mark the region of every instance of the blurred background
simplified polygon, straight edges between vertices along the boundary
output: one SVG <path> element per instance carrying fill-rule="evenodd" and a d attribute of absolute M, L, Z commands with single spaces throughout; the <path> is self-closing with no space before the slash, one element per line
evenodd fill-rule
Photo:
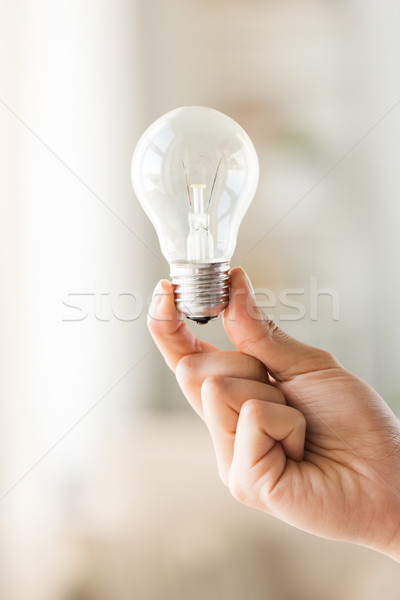
<path fill-rule="evenodd" d="M 397 564 L 368 550 L 315 538 L 236 503 L 218 480 L 211 445 L 205 429 L 187 407 L 173 377 L 154 348 L 146 328 L 146 312 L 155 282 L 169 273 L 153 229 L 134 196 L 130 179 L 130 158 L 140 134 L 155 118 L 180 105 L 208 105 L 230 115 L 247 130 L 259 154 L 261 177 L 256 197 L 242 224 L 233 265 L 243 265 L 261 294 L 268 313 L 290 334 L 335 353 L 344 365 L 376 388 L 396 412 L 400 410 L 399 341 L 399 199 L 400 111 L 399 42 L 400 6 L 397 1 L 325 0 L 120 0 L 105 2 L 0 0 L 0 194 L 1 255 L 0 560 L 0 595 L 7 600 L 89 600 L 312 599 L 398 598 L 400 574 Z M 220 319 L 196 331 L 222 348 L 229 348 Z M 301 315 L 288 301 L 301 303 Z"/>

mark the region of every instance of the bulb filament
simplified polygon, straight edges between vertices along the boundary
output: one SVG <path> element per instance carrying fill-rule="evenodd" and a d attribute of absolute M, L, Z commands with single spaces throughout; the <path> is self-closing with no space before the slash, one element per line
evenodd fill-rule
<path fill-rule="evenodd" d="M 193 211 L 189 213 L 188 217 L 190 230 L 187 242 L 187 246 L 188 260 L 192 262 L 206 262 L 212 259 L 214 251 L 213 239 L 209 229 L 210 218 L 205 209 L 204 191 L 206 184 L 192 184 L 191 187 L 193 191 L 193 201 L 192 205 Z"/>
<path fill-rule="evenodd" d="M 208 262 L 213 259 L 214 249 L 214 244 L 212 236 L 209 230 L 210 218 L 208 211 L 211 202 L 219 170 L 222 159 L 220 158 L 218 162 L 207 205 L 205 205 L 204 191 L 207 187 L 204 183 L 189 184 L 183 159 L 182 164 L 189 201 L 190 210 L 188 215 L 189 227 L 189 233 L 187 241 L 187 248 L 188 260 L 191 262 Z M 193 202 L 190 193 L 190 187 L 193 195 Z"/>

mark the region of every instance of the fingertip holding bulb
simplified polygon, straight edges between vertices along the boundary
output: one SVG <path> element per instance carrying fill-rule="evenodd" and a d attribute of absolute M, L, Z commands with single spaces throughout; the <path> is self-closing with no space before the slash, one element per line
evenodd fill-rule
<path fill-rule="evenodd" d="M 165 294 L 169 294 L 173 293 L 173 289 L 172 285 L 170 281 L 166 279 L 162 279 L 159 283 L 162 290 Z"/>

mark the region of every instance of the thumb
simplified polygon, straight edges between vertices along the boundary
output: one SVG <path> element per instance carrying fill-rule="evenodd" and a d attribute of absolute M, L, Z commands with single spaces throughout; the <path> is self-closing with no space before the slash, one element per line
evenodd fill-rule
<path fill-rule="evenodd" d="M 288 380 L 297 375 L 317 370 L 338 366 L 336 360 L 328 353 L 300 342 L 285 333 L 266 317 L 258 306 L 251 283 L 244 270 L 238 267 L 231 270 L 231 298 L 228 306 L 224 313 L 224 325 L 227 335 L 238 350 L 257 358 L 263 362 L 273 377 L 279 381 Z"/>

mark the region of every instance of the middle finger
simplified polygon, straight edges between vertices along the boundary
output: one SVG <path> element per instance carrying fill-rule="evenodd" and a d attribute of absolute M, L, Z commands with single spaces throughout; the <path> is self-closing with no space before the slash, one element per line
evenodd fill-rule
<path fill-rule="evenodd" d="M 203 418 L 203 411 L 201 399 L 201 387 L 204 381 L 207 377 L 216 375 L 220 376 L 240 378 L 257 381 L 264 383 L 269 383 L 268 374 L 266 368 L 258 359 L 237 351 L 218 351 L 196 354 L 187 355 L 180 360 L 176 369 L 176 376 L 179 384 L 182 390 L 189 402 L 197 413 Z"/>

